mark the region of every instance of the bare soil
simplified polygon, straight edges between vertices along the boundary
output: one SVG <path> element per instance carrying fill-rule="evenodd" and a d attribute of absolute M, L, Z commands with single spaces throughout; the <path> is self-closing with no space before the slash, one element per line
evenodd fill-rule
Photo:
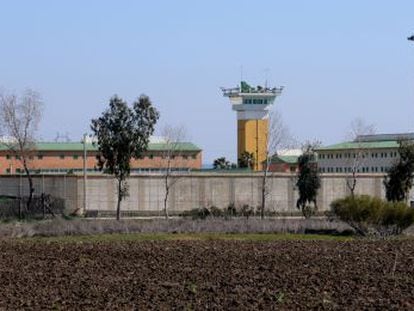
<path fill-rule="evenodd" d="M 341 242 L 335 241 L 284 241 L 262 242 L 230 241 L 202 241 L 76 242 L 64 243 L 13 239 L 0 241 L 0 309 L 61 310 L 126 310 L 137 309 L 172 310 L 199 310 L 203 309 L 236 310 L 266 309 L 271 310 L 345 310 L 414 310 L 414 240 L 373 241 L 361 240 Z"/>

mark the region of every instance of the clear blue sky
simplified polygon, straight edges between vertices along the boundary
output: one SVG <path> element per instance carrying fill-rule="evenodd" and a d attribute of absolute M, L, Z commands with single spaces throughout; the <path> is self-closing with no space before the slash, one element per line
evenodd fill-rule
<path fill-rule="evenodd" d="M 414 43 L 405 40 L 414 30 L 414 1 L 347 0 L 341 1 L 193 1 L 73 1 L 0 1 L 0 87 L 18 92 L 29 86 L 42 94 L 45 104 L 45 111 L 40 132 L 42 139 L 53 139 L 57 132 L 68 132 L 73 140 L 78 140 L 83 132 L 89 129 L 90 119 L 99 115 L 107 105 L 109 98 L 115 93 L 130 101 L 142 93 L 149 95 L 161 113 L 159 128 L 164 124 L 181 124 L 187 127 L 192 141 L 204 149 L 204 162 L 209 163 L 215 158 L 224 155 L 234 161 L 236 157 L 236 117 L 226 99 L 221 96 L 219 86 L 235 86 L 240 78 L 240 65 L 244 68 L 244 78 L 254 84 L 263 83 L 267 67 L 270 84 L 286 86 L 284 92 L 276 104 L 293 133 L 301 140 L 317 138 L 326 144 L 342 140 L 352 119 L 359 116 L 371 123 L 375 123 L 379 132 L 414 131 Z"/>

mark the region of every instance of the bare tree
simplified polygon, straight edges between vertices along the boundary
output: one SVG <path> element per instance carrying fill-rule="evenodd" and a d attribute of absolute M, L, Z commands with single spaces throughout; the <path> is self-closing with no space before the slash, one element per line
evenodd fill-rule
<path fill-rule="evenodd" d="M 283 121 L 282 115 L 277 111 L 272 111 L 269 115 L 269 120 L 268 118 L 269 125 L 267 135 L 267 144 L 265 152 L 265 160 L 262 164 L 262 177 L 261 198 L 260 215 L 263 220 L 264 216 L 264 212 L 266 207 L 266 198 L 270 192 L 268 188 L 268 178 L 270 165 L 273 157 L 277 154 L 278 150 L 289 148 L 293 147 L 295 143 L 289 129 Z"/>
<path fill-rule="evenodd" d="M 39 94 L 32 90 L 28 89 L 20 96 L 13 94 L 0 93 L 0 118 L 2 133 L 6 138 L 3 143 L 15 156 L 20 162 L 28 179 L 29 187 L 29 197 L 27 201 L 27 209 L 30 209 L 34 191 L 35 191 L 32 178 L 29 167 L 30 158 L 32 157 L 35 150 L 36 134 L 42 115 L 42 102 Z"/>
<path fill-rule="evenodd" d="M 346 185 L 350 192 L 352 197 L 354 196 L 355 190 L 357 183 L 358 173 L 366 160 L 366 148 L 364 148 L 364 143 L 362 137 L 364 135 L 371 135 L 376 132 L 374 124 L 368 124 L 361 118 L 356 118 L 351 122 L 349 130 L 347 134 L 347 138 L 355 143 L 356 143 L 356 148 L 344 155 L 346 160 L 347 166 L 345 170 L 347 174 Z"/>
<path fill-rule="evenodd" d="M 182 163 L 183 159 L 183 155 L 182 144 L 187 136 L 187 132 L 184 126 L 176 126 L 166 125 L 163 129 L 161 133 L 163 137 L 164 141 L 164 147 L 161 153 L 161 159 L 160 166 L 164 181 L 164 191 L 163 209 L 164 217 L 168 220 L 168 200 L 171 189 L 177 182 L 179 179 L 174 169 Z"/>

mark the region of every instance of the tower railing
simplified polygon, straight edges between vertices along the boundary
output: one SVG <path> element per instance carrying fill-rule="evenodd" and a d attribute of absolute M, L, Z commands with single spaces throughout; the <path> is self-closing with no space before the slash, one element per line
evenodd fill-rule
<path fill-rule="evenodd" d="M 257 88 L 252 88 L 248 90 L 245 90 L 241 91 L 240 87 L 228 88 L 221 88 L 222 92 L 223 92 L 223 96 L 229 97 L 233 96 L 237 96 L 241 94 L 267 94 L 280 95 L 283 89 L 283 85 L 282 87 L 266 88 L 259 87 Z"/>

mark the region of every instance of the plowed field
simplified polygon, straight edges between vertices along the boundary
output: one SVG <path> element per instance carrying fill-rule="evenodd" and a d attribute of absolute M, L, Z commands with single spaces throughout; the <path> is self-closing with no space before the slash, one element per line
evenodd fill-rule
<path fill-rule="evenodd" d="M 263 242 L 222 241 L 84 242 L 63 243 L 25 240 L 0 241 L 0 309 L 61 310 L 129 310 L 133 309 L 180 310 L 220 309 L 227 310 L 279 309 L 298 310 L 319 309 L 358 310 L 365 309 L 414 310 L 414 240 L 384 241 L 285 241 Z"/>

